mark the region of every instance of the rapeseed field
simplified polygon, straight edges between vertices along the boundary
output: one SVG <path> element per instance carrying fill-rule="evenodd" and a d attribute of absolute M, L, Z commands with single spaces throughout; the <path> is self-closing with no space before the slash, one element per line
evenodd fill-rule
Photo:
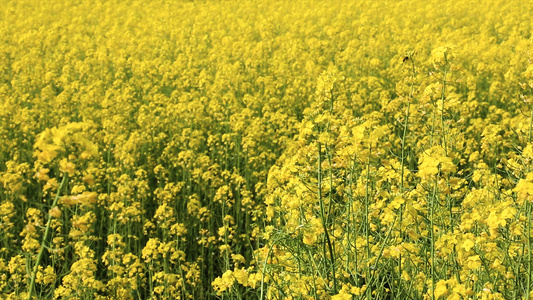
<path fill-rule="evenodd" d="M 521 0 L 450 1 L 446 0 L 353 1 L 294 0 L 290 1 L 72 0 L 57 1 L 0 0 L 0 299 L 408 299 L 533 299 L 532 215 L 533 203 L 533 2 Z"/>

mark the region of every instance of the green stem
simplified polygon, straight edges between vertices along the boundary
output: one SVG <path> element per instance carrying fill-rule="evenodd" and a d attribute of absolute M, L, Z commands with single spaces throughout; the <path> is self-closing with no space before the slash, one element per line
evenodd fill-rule
<path fill-rule="evenodd" d="M 533 128 L 533 107 L 532 105 L 530 116 L 531 114 L 531 116 L 529 120 L 529 125 L 528 142 L 532 143 L 531 142 L 531 132 Z"/>
<path fill-rule="evenodd" d="M 529 299 L 529 294 L 531 290 L 531 234 L 531 203 L 526 202 L 527 220 L 527 250 L 528 254 L 527 267 L 527 279 L 526 296 L 523 298 Z M 531 132 L 533 125 L 533 105 L 531 108 L 531 118 L 529 121 L 529 127 L 528 142 L 531 143 Z M 529 173 L 529 166 L 526 171 Z"/>
<path fill-rule="evenodd" d="M 527 281 L 526 294 L 525 299 L 529 299 L 529 295 L 531 288 L 531 235 L 531 203 L 527 202 L 529 203 L 526 203 L 527 209 L 527 253 L 528 257 L 527 264 Z"/>
<path fill-rule="evenodd" d="M 333 171 L 332 173 L 333 167 L 332 162 L 331 153 L 328 153 L 328 160 L 330 168 L 329 172 L 330 186 L 330 190 L 328 208 L 327 222 L 329 225 L 329 218 L 332 214 L 333 195 L 332 191 L 333 187 Z M 336 275 L 335 270 L 336 270 L 334 249 L 332 246 L 332 244 L 330 240 L 329 245 L 330 254 L 332 265 L 332 273 L 334 285 L 334 289 L 335 295 L 337 292 Z"/>
<path fill-rule="evenodd" d="M 448 72 L 448 67 L 447 69 L 448 62 L 446 54 L 444 55 L 445 61 L 444 72 L 442 81 L 441 98 L 441 110 L 440 115 L 442 130 L 442 136 L 443 146 L 446 156 L 447 154 L 447 149 L 446 134 L 444 122 L 444 105 L 445 101 L 446 85 L 446 80 Z"/>
<path fill-rule="evenodd" d="M 381 245 L 380 250 L 377 257 L 376 261 L 372 267 L 373 269 L 377 270 L 378 264 L 383 254 L 384 249 L 390 237 L 395 224 L 398 218 L 395 218 L 391 225 L 384 240 Z M 373 282 L 376 273 L 373 273 L 369 281 L 369 282 Z M 377 276 L 376 279 L 377 281 Z"/>
<path fill-rule="evenodd" d="M 400 192 L 403 197 L 404 191 L 404 182 L 405 172 L 406 144 L 407 130 L 409 122 L 410 112 L 410 104 L 414 94 L 414 82 L 416 71 L 412 56 L 410 60 L 411 62 L 412 70 L 410 87 L 410 91 L 405 114 L 405 118 L 402 136 L 401 151 L 401 171 Z M 403 239 L 402 225 L 403 221 L 403 212 L 405 205 L 404 203 L 400 208 L 399 215 L 399 236 Z M 400 277 L 402 273 L 402 257 L 401 252 L 398 259 L 398 270 Z"/>
<path fill-rule="evenodd" d="M 329 252 L 331 261 L 329 266 L 326 266 L 327 269 L 331 267 L 333 279 L 333 284 L 334 294 L 337 291 L 335 271 L 335 265 L 333 249 L 332 245 L 327 226 L 328 225 L 326 219 L 323 200 L 322 195 L 322 177 L 321 172 L 322 174 L 321 163 L 322 163 L 321 156 L 321 143 L 318 143 L 318 198 L 320 207 L 321 219 L 324 230 L 325 237 Z M 324 259 L 328 258 L 324 246 Z M 329 277 L 329 272 L 327 272 L 327 277 Z"/>
<path fill-rule="evenodd" d="M 259 300 L 263 300 L 264 298 L 264 293 L 265 289 L 264 285 L 265 281 L 265 276 L 267 265 L 268 259 L 270 256 L 274 247 L 281 238 L 278 237 L 278 238 L 273 239 L 273 241 L 269 248 L 269 250 L 263 262 L 262 270 L 261 275 L 260 295 L 260 296 Z"/>
<path fill-rule="evenodd" d="M 434 295 L 435 287 L 435 250 L 434 223 L 434 208 L 435 198 L 437 194 L 437 184 L 435 183 L 433 194 L 430 199 L 430 201 L 428 204 L 429 213 L 430 227 L 430 234 L 431 242 L 430 246 L 431 254 L 431 283 L 432 287 L 431 292 L 431 299 L 434 300 L 435 298 L 435 293 Z"/>
<path fill-rule="evenodd" d="M 405 115 L 405 119 L 403 131 L 402 135 L 401 164 L 401 173 L 400 192 L 403 193 L 404 191 L 404 179 L 405 153 L 405 141 L 407 134 L 408 123 L 410 115 L 410 104 L 414 93 L 414 89 L 415 67 L 414 62 L 411 58 L 412 70 L 412 79 L 410 88 L 410 92 L 408 101 Z M 400 227 L 401 225 L 401 219 L 400 221 Z"/>
<path fill-rule="evenodd" d="M 356 163 L 356 159 L 354 158 L 351 170 L 350 171 L 350 175 L 348 185 L 349 189 L 348 198 L 349 199 L 348 204 L 348 216 L 347 221 L 348 219 L 347 230 L 347 240 L 350 241 L 351 239 L 350 233 L 352 229 L 353 231 L 354 247 L 353 251 L 354 255 L 354 262 L 356 273 L 358 264 L 357 259 L 357 244 L 356 246 L 357 233 L 355 229 L 356 219 L 356 215 L 354 210 L 352 213 L 353 205 L 353 192 L 352 188 L 354 172 Z M 346 265 L 345 269 L 351 273 L 350 260 L 350 255 L 347 255 L 346 261 Z M 347 253 L 351 253 L 351 246 L 348 242 L 346 248 Z M 357 276 L 354 276 L 356 285 L 358 285 L 358 281 Z"/>
<path fill-rule="evenodd" d="M 370 145 L 369 150 L 367 166 L 366 182 L 365 201 L 365 225 L 366 247 L 367 261 L 370 262 L 371 257 L 371 253 L 369 237 L 370 232 L 369 207 L 370 196 L 369 195 L 369 190 L 370 168 L 370 160 L 372 147 Z M 366 299 L 371 299 L 371 282 L 367 282 L 366 295 Z M 371 279 L 370 269 L 367 265 L 367 270 L 366 279 Z"/>
<path fill-rule="evenodd" d="M 31 300 L 33 291 L 34 290 L 35 280 L 39 265 L 43 255 L 47 238 L 49 233 L 52 217 L 49 213 L 48 217 L 45 231 L 41 245 L 30 279 L 30 285 L 28 295 L 28 300 Z M 65 174 L 58 189 L 56 196 L 52 204 L 51 208 L 55 207 L 60 197 L 61 190 L 66 183 L 69 175 Z"/>

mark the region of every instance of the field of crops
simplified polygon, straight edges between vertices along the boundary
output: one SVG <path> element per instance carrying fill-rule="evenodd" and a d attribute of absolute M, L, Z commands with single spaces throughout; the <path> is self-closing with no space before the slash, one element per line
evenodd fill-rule
<path fill-rule="evenodd" d="M 294 0 L 290 1 L 70 0 L 60 1 L 0 0 L 0 299 L 529 299 L 533 298 L 532 216 L 533 204 L 533 1 L 518 0 L 449 1 L 445 0 L 406 0 L 354 1 Z"/>

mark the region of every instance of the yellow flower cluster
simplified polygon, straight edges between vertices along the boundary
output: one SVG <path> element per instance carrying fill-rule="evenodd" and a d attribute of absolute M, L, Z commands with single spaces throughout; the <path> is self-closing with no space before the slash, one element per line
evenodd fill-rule
<path fill-rule="evenodd" d="M 533 45 L 530 1 L 482 0 L 476 3 L 435 0 L 331 1 L 320 0 L 268 1 L 141 1 L 43 1 L 21 0 L 0 2 L 0 298 L 11 299 L 433 299 L 513 299 L 533 295 L 532 231 L 533 193 Z"/>

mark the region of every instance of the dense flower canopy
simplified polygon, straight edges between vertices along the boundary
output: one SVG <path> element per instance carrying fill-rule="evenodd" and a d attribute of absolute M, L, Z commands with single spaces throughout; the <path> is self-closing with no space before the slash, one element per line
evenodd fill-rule
<path fill-rule="evenodd" d="M 74 0 L 56 1 L 0 1 L 0 279 L 0 298 L 11 299 L 408 299 L 510 299 L 533 296 L 531 218 L 533 195 L 533 2 L 514 0 L 451 1 L 441 0 L 325 1 L 321 0 L 265 1 Z"/>

